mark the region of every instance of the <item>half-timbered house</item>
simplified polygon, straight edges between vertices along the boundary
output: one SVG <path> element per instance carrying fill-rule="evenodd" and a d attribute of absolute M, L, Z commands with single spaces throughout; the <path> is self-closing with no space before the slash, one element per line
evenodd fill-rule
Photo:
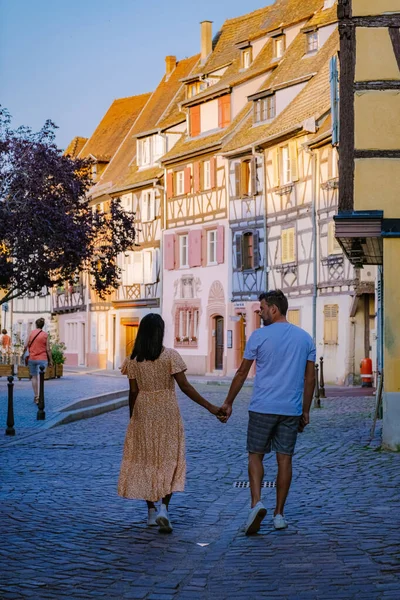
<path fill-rule="evenodd" d="M 63 286 L 52 290 L 52 313 L 56 318 L 57 322 L 58 336 L 67 346 L 66 352 L 67 364 L 72 365 L 106 366 L 105 358 L 107 345 L 107 324 L 104 314 L 110 305 L 109 301 L 102 303 L 91 289 L 89 284 L 88 275 L 81 273 L 76 282 L 68 282 Z M 94 184 L 98 181 L 132 125 L 148 100 L 151 94 L 142 95 L 119 99 L 114 101 L 92 135 L 83 146 L 81 140 L 77 138 L 68 146 L 67 153 L 73 152 L 81 158 L 91 158 L 93 162 L 92 171 L 92 177 Z M 91 317 L 92 312 L 98 308 L 102 315 L 95 326 Z M 95 361 L 92 355 L 93 337 L 98 344 Z M 103 209 L 107 210 L 106 198 L 102 204 Z M 81 146 L 80 152 L 75 151 Z"/>
<path fill-rule="evenodd" d="M 198 374 L 211 373 L 223 374 L 229 371 L 228 357 L 231 344 L 227 325 L 231 271 L 228 208 L 227 198 L 229 173 L 226 160 L 221 154 L 224 143 L 231 137 L 247 113 L 247 96 L 255 92 L 271 70 L 271 47 L 265 34 L 265 24 L 270 8 L 266 7 L 247 15 L 226 21 L 212 44 L 211 24 L 208 20 L 201 24 L 201 62 L 198 69 L 186 79 L 187 97 L 179 106 L 187 115 L 188 131 L 162 160 L 166 171 L 167 195 L 166 199 L 164 243 L 164 286 L 163 315 L 167 323 L 166 343 L 180 349 L 188 365 L 189 372 Z"/>
<path fill-rule="evenodd" d="M 400 0 L 339 0 L 338 6 L 340 46 L 339 214 L 335 218 L 337 239 L 354 267 L 371 271 L 374 267 L 379 269 L 378 290 L 378 314 L 384 317 L 378 320 L 380 357 L 379 363 L 380 381 L 383 385 L 383 447 L 398 451 L 400 447 L 400 289 L 398 281 L 398 268 L 400 257 L 400 207 L 399 203 L 400 165 Z"/>
<path fill-rule="evenodd" d="M 91 192 L 93 205 L 106 202 L 113 198 L 120 198 L 123 208 L 135 214 L 136 246 L 118 258 L 122 274 L 120 288 L 105 302 L 93 299 L 90 306 L 90 364 L 98 364 L 101 356 L 102 363 L 109 368 L 117 368 L 132 350 L 140 320 L 147 313 L 160 311 L 162 292 L 162 284 L 160 275 L 161 255 L 162 250 L 160 246 L 162 209 L 164 200 L 164 171 L 160 164 L 160 159 L 175 143 L 186 127 L 186 117 L 177 110 L 177 101 L 183 99 L 184 89 L 181 79 L 188 76 L 198 61 L 198 55 L 178 62 L 175 56 L 167 56 L 165 60 L 165 74 L 157 87 L 151 95 L 109 164 Z"/>
<path fill-rule="evenodd" d="M 337 212 L 337 191 L 338 185 L 337 152 L 332 143 L 330 111 L 331 105 L 329 78 L 331 59 L 336 55 L 338 46 L 336 7 L 325 2 L 322 7 L 302 23 L 273 74 L 249 100 L 253 102 L 253 109 L 239 131 L 225 146 L 224 151 L 230 162 L 231 183 L 230 191 L 233 279 L 231 313 L 233 346 L 237 365 L 241 358 L 246 340 L 255 327 L 259 326 L 257 296 L 264 287 L 282 289 L 289 297 L 289 320 L 309 331 L 315 339 L 319 355 L 325 357 L 325 372 L 327 380 L 336 383 L 353 382 L 360 360 L 365 354 L 365 345 L 370 346 L 370 332 L 374 329 L 373 272 L 357 273 L 344 256 L 334 237 L 333 215 Z"/>

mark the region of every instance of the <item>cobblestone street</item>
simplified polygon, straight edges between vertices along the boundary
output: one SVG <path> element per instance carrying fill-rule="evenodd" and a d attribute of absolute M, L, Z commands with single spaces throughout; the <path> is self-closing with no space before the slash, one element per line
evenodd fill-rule
<path fill-rule="evenodd" d="M 3 600 L 31 599 L 72 600 L 96 598 L 163 600 L 176 599 L 246 599 L 397 600 L 400 596 L 400 454 L 385 453 L 367 446 L 375 398 L 337 398 L 323 401 L 323 408 L 312 412 L 312 424 L 299 438 L 294 464 L 294 478 L 286 510 L 290 528 L 276 533 L 271 525 L 275 490 L 266 488 L 263 497 L 269 512 L 258 535 L 246 538 L 243 529 L 249 506 L 249 490 L 233 488 L 234 482 L 248 480 L 245 446 L 247 407 L 251 389 L 245 388 L 235 403 L 232 418 L 226 426 L 180 395 L 187 436 L 188 476 L 186 493 L 173 496 L 170 513 L 174 528 L 172 535 L 160 535 L 157 530 L 145 528 L 146 508 L 143 502 L 123 500 L 115 494 L 128 412 L 126 408 L 48 431 L 0 449 L 2 542 L 0 548 L 0 595 Z M 222 404 L 227 387 L 197 386 L 212 402 Z M 266 481 L 274 481 L 276 472 L 274 455 L 266 458 Z"/>

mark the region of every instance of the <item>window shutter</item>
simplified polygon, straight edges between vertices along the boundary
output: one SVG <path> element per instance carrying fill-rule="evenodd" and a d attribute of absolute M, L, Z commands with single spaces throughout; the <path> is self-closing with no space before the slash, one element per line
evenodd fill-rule
<path fill-rule="evenodd" d="M 235 163 L 235 197 L 238 198 L 240 197 L 240 183 L 241 167 L 241 163 Z"/>
<path fill-rule="evenodd" d="M 243 270 L 243 250 L 242 252 L 243 245 L 242 234 L 236 234 L 235 239 L 236 261 L 236 269 L 239 270 Z"/>
<path fill-rule="evenodd" d="M 223 128 L 230 124 L 231 118 L 231 103 L 230 96 L 229 94 L 218 98 L 218 106 L 219 128 Z"/>
<path fill-rule="evenodd" d="M 288 262 L 295 262 L 295 229 L 290 227 L 287 231 L 287 244 Z"/>
<path fill-rule="evenodd" d="M 189 194 L 191 190 L 191 169 L 190 167 L 186 167 L 184 170 L 184 192 L 185 194 Z"/>
<path fill-rule="evenodd" d="M 297 142 L 293 140 L 289 144 L 290 161 L 291 175 L 291 180 L 293 181 L 297 181 L 298 179 L 298 161 Z"/>
<path fill-rule="evenodd" d="M 251 185 L 251 195 L 254 196 L 257 194 L 257 162 L 255 157 L 252 157 L 250 164 Z"/>
<path fill-rule="evenodd" d="M 211 157 L 210 160 L 210 177 L 211 189 L 213 189 L 217 187 L 216 178 L 216 157 Z"/>
<path fill-rule="evenodd" d="M 220 264 L 224 262 L 224 233 L 225 229 L 223 225 L 218 225 L 217 230 L 217 252 L 216 250 L 217 258 L 217 263 Z"/>
<path fill-rule="evenodd" d="M 199 135 L 201 130 L 200 123 L 200 105 L 198 105 L 190 108 L 190 133 L 191 137 L 195 137 Z"/>
<path fill-rule="evenodd" d="M 200 175 L 201 163 L 198 161 L 193 164 L 194 174 L 194 192 L 196 193 L 200 191 Z"/>
<path fill-rule="evenodd" d="M 201 235 L 202 234 L 201 229 L 197 229 L 189 231 L 188 238 L 188 261 L 189 267 L 197 267 L 201 266 L 202 262 L 202 255 L 201 248 L 202 244 Z"/>
<path fill-rule="evenodd" d="M 255 269 L 259 268 L 260 264 L 260 259 L 259 238 L 259 233 L 256 229 L 253 233 L 253 268 Z"/>
<path fill-rule="evenodd" d="M 153 260 L 152 251 L 146 251 L 143 253 L 144 271 L 144 283 L 152 283 L 153 281 L 152 277 L 153 273 L 153 266 L 152 264 Z"/>
<path fill-rule="evenodd" d="M 150 195 L 150 220 L 152 221 L 155 219 L 156 215 L 156 205 L 155 192 L 151 192 Z"/>
<path fill-rule="evenodd" d="M 207 230 L 203 229 L 201 233 L 201 265 L 203 266 L 207 266 L 207 241 L 208 237 L 207 234 Z"/>
<path fill-rule="evenodd" d="M 333 221 L 328 224 L 328 255 L 336 254 L 341 253 L 341 247 L 337 240 L 335 236 L 335 225 L 334 221 Z"/>
<path fill-rule="evenodd" d="M 167 198 L 169 199 L 173 197 L 174 195 L 174 179 L 173 172 L 168 172 L 167 175 Z"/>
<path fill-rule="evenodd" d="M 324 310 L 324 344 L 338 344 L 338 305 L 334 304 L 335 305 L 325 305 Z"/>
<path fill-rule="evenodd" d="M 288 230 L 286 229 L 281 231 L 281 260 L 282 264 L 289 262 L 288 257 L 288 242 L 287 244 L 288 238 Z"/>
<path fill-rule="evenodd" d="M 134 252 L 133 255 L 133 283 L 143 283 L 143 253 L 141 252 Z"/>
<path fill-rule="evenodd" d="M 152 282 L 156 282 L 159 281 L 159 249 L 157 248 L 153 250 L 152 263 Z"/>
<path fill-rule="evenodd" d="M 175 267 L 175 234 L 166 234 L 164 237 L 164 266 L 166 270 L 173 270 Z"/>
<path fill-rule="evenodd" d="M 249 194 L 249 173 L 250 165 L 249 161 L 245 160 L 240 163 L 240 189 L 241 187 L 240 195 L 241 197 L 248 196 Z"/>
<path fill-rule="evenodd" d="M 272 152 L 272 156 L 274 175 L 274 186 L 279 188 L 280 184 L 280 159 L 279 148 L 275 148 Z"/>
<path fill-rule="evenodd" d="M 290 309 L 287 314 L 287 318 L 288 322 L 296 326 L 300 327 L 300 310 L 298 309 Z"/>

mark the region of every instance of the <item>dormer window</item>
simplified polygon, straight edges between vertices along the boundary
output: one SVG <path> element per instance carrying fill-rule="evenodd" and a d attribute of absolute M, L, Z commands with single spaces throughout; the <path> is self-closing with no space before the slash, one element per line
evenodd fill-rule
<path fill-rule="evenodd" d="M 252 62 L 252 51 L 251 47 L 245 48 L 247 49 L 242 50 L 242 68 L 247 70 L 250 66 Z"/>
<path fill-rule="evenodd" d="M 155 161 L 159 160 L 164 153 L 164 138 L 160 135 L 157 134 L 150 137 L 143 138 L 137 140 L 137 162 L 139 167 L 145 167 L 153 165 Z"/>
<path fill-rule="evenodd" d="M 256 124 L 268 121 L 274 118 L 276 113 L 275 104 L 275 95 L 270 95 L 270 96 L 254 101 L 254 123 Z"/>
<path fill-rule="evenodd" d="M 274 39 L 274 54 L 275 58 L 281 58 L 283 55 L 285 51 L 285 37 L 286 36 L 282 35 Z"/>
<path fill-rule="evenodd" d="M 317 30 L 309 32 L 306 34 L 307 38 L 307 52 L 308 54 L 317 52 L 318 50 L 319 45 L 318 32 Z"/>

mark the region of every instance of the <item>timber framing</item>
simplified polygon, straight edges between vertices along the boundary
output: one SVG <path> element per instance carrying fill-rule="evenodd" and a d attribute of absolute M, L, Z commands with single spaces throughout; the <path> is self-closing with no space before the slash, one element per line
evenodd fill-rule
<path fill-rule="evenodd" d="M 339 188 L 339 211 L 352 210 L 354 203 L 354 98 L 353 86 L 355 77 L 355 66 L 356 62 L 355 47 L 355 29 L 354 25 L 346 20 L 339 22 L 340 50 L 340 63 L 341 67 L 340 80 L 340 100 L 341 104 L 340 117 L 340 137 L 339 144 L 340 148 L 339 159 L 339 180 L 341 184 Z"/>

